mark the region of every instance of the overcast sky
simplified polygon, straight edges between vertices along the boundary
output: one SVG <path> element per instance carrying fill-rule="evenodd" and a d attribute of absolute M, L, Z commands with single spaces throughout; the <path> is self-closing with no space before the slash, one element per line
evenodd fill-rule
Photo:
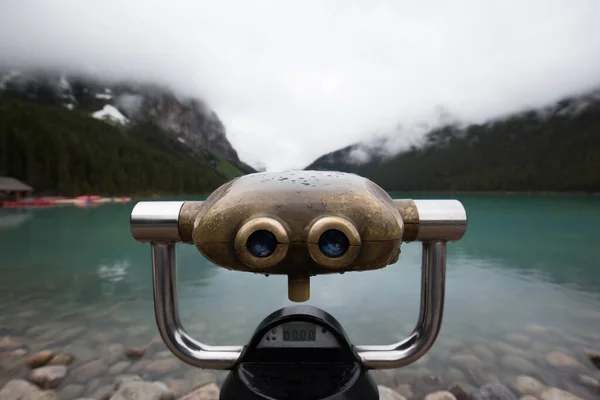
<path fill-rule="evenodd" d="M 564 95 L 600 85 L 600 0 L 398 1 L 279 1 L 69 0 L 3 0 L 0 9 L 0 63 L 69 67 L 90 70 L 106 75 L 150 79 L 168 84 L 179 91 L 204 98 L 225 123 L 229 139 L 242 159 L 252 164 L 263 163 L 270 170 L 302 168 L 321 155 L 377 133 L 391 133 L 399 124 L 406 128 L 400 135 L 409 135 L 411 125 L 434 121 L 439 104 L 464 121 L 476 121 L 555 100 Z"/>

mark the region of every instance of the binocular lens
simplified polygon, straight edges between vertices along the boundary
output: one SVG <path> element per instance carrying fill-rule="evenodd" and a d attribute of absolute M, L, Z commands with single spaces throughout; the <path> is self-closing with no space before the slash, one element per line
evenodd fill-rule
<path fill-rule="evenodd" d="M 331 258 L 341 257 L 348 249 L 349 245 L 349 241 L 345 234 L 338 230 L 332 229 L 324 232 L 321 236 L 318 243 L 319 244 L 319 248 L 324 255 Z"/>
<path fill-rule="evenodd" d="M 268 257 L 273 254 L 276 249 L 278 243 L 276 237 L 270 232 L 266 230 L 257 230 L 248 237 L 246 245 L 248 250 L 252 255 L 256 257 L 263 258 Z"/>

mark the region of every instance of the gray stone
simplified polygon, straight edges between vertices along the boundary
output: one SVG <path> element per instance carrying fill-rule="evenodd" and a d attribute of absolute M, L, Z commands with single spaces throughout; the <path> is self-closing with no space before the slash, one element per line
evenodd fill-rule
<path fill-rule="evenodd" d="M 533 373 L 537 370 L 536 366 L 529 361 L 521 357 L 514 355 L 505 355 L 501 360 L 501 365 L 512 372 L 523 373 L 525 374 Z"/>
<path fill-rule="evenodd" d="M 484 365 L 482 361 L 474 355 L 462 354 L 456 354 L 452 356 L 451 355 L 450 360 L 466 369 L 471 368 L 482 368 Z"/>
<path fill-rule="evenodd" d="M 585 353 L 587 357 L 593 365 L 600 369 L 600 352 L 593 350 L 587 349 L 586 348 Z"/>
<path fill-rule="evenodd" d="M 85 327 L 81 326 L 76 326 L 74 327 L 62 330 L 60 332 L 55 338 L 61 341 L 69 341 L 80 336 L 86 329 Z"/>
<path fill-rule="evenodd" d="M 15 350 L 24 347 L 25 343 L 20 339 L 8 336 L 3 336 L 0 340 L 0 351 L 6 351 Z"/>
<path fill-rule="evenodd" d="M 90 396 L 90 397 L 95 399 L 98 400 L 109 400 L 113 394 L 114 393 L 114 389 L 113 385 L 106 385 L 100 387 L 93 392 Z"/>
<path fill-rule="evenodd" d="M 31 383 L 21 379 L 16 379 L 8 382 L 0 391 L 0 399 L 5 400 L 20 400 L 27 395 L 31 393 L 35 393 L 39 392 L 39 389 Z"/>
<path fill-rule="evenodd" d="M 424 400 L 457 400 L 455 396 L 450 392 L 446 391 L 440 391 L 432 393 L 431 393 L 426 396 Z"/>
<path fill-rule="evenodd" d="M 188 394 L 180 399 L 178 400 L 219 400 L 220 391 L 216 384 L 212 383 L 211 384 L 201 387 Z"/>
<path fill-rule="evenodd" d="M 158 351 L 155 355 L 155 358 L 158 359 L 168 358 L 173 356 L 172 352 L 169 350 L 164 350 L 159 352 Z"/>
<path fill-rule="evenodd" d="M 556 367 L 563 368 L 583 368 L 583 365 L 573 358 L 561 352 L 557 351 L 553 351 L 546 356 L 546 360 L 552 365 Z"/>
<path fill-rule="evenodd" d="M 519 345 L 517 346 L 525 347 L 531 344 L 531 339 L 528 337 L 524 335 L 516 333 L 510 333 L 506 335 L 506 341 L 512 344 Z"/>
<path fill-rule="evenodd" d="M 115 393 L 110 398 L 110 400 L 137 400 L 141 399 L 148 400 L 174 400 L 175 398 L 174 394 L 164 383 L 160 382 L 129 381 L 121 384 Z"/>
<path fill-rule="evenodd" d="M 475 352 L 479 359 L 483 361 L 483 363 L 489 366 L 490 366 L 496 363 L 496 356 L 493 351 L 486 346 L 479 344 L 476 345 L 471 349 Z"/>
<path fill-rule="evenodd" d="M 382 385 L 378 385 L 379 396 L 380 400 L 405 400 L 407 399 L 390 388 Z M 184 398 L 180 400 L 200 400 L 198 399 L 187 399 Z"/>
<path fill-rule="evenodd" d="M 370 372 L 373 378 L 378 385 L 389 386 L 394 386 L 398 383 L 409 383 L 409 380 L 402 379 L 398 379 L 397 374 L 404 372 L 412 372 L 410 371 L 404 371 L 401 369 L 396 370 L 388 369 L 384 369 L 380 370 L 374 370 Z"/>
<path fill-rule="evenodd" d="M 79 362 L 85 362 L 90 361 L 96 358 L 96 353 L 91 347 L 89 343 L 85 343 L 77 341 L 69 344 L 62 349 L 65 354 L 70 354 Z"/>
<path fill-rule="evenodd" d="M 543 392 L 540 396 L 540 400 L 583 400 L 583 399 L 568 392 L 557 388 L 550 388 Z"/>
<path fill-rule="evenodd" d="M 32 370 L 28 377 L 28 380 L 43 389 L 49 389 L 57 387 L 62 381 L 65 377 L 67 373 L 67 367 L 60 365 L 55 365 L 51 366 L 46 366 L 37 368 Z"/>
<path fill-rule="evenodd" d="M 476 384 L 478 386 L 484 385 L 484 384 L 492 381 L 492 380 L 483 370 L 483 369 L 475 367 L 476 368 L 469 368 L 467 372 L 468 372 L 468 376 L 470 377 L 472 382 Z"/>
<path fill-rule="evenodd" d="M 196 369 L 191 369 L 185 373 L 184 380 L 192 385 L 192 387 L 198 387 L 203 386 L 216 381 L 217 379 L 215 371 Z"/>
<path fill-rule="evenodd" d="M 149 360 L 140 360 L 131 366 L 129 370 L 130 373 L 136 373 L 134 374 L 141 373 L 146 367 L 146 366 L 150 364 L 152 362 Z"/>
<path fill-rule="evenodd" d="M 131 365 L 131 362 L 125 361 L 121 361 L 109 367 L 108 374 L 111 375 L 117 375 L 121 374 L 127 370 Z"/>
<path fill-rule="evenodd" d="M 518 391 L 519 393 L 524 394 L 537 395 L 541 393 L 545 389 L 545 385 L 540 382 L 534 378 L 524 375 L 519 375 L 516 379 L 514 383 L 514 389 Z"/>
<path fill-rule="evenodd" d="M 92 393 L 102 385 L 102 383 L 103 383 L 101 378 L 93 378 L 95 379 L 91 379 L 87 384 L 86 390 L 88 394 Z"/>
<path fill-rule="evenodd" d="M 528 332 L 530 333 L 537 334 L 542 334 L 547 333 L 551 330 L 547 327 L 541 326 L 541 325 L 533 323 L 529 323 L 531 324 L 526 325 L 524 329 Z"/>
<path fill-rule="evenodd" d="M 72 364 L 74 357 L 68 354 L 61 353 L 54 356 L 48 363 L 48 365 L 63 365 L 67 366 Z"/>
<path fill-rule="evenodd" d="M 494 382 L 492 383 L 488 383 L 473 391 L 471 395 L 473 400 L 518 400 L 517 398 L 510 389 L 498 382 Z"/>
<path fill-rule="evenodd" d="M 120 360 L 124 353 L 124 346 L 121 344 L 113 343 L 101 347 L 100 354 L 101 354 L 100 358 L 108 364 L 112 364 Z"/>
<path fill-rule="evenodd" d="M 149 331 L 150 327 L 145 325 L 137 325 L 139 326 L 135 326 L 128 328 L 127 329 L 127 333 L 128 337 L 134 337 L 142 335 Z"/>
<path fill-rule="evenodd" d="M 25 363 L 29 368 L 37 368 L 45 365 L 53 358 L 54 354 L 51 350 L 43 350 L 32 355 L 26 358 Z"/>
<path fill-rule="evenodd" d="M 125 374 L 127 375 L 122 375 L 117 377 L 115 380 L 115 387 L 114 385 L 115 390 L 120 388 L 123 385 L 129 382 L 138 382 L 143 381 L 141 377 L 137 375 Z"/>
<path fill-rule="evenodd" d="M 585 375 L 579 375 L 578 377 L 580 382 L 585 386 L 593 390 L 599 391 L 600 393 L 600 381 L 592 377 Z"/>
<path fill-rule="evenodd" d="M 155 374 L 165 374 L 177 370 L 181 365 L 179 360 L 173 358 L 168 359 L 163 359 L 152 362 L 146 366 L 145 371 Z"/>
<path fill-rule="evenodd" d="M 414 394 L 412 386 L 409 384 L 400 384 L 394 388 L 395 392 L 396 392 L 407 399 L 408 400 L 415 398 L 415 394 Z"/>
<path fill-rule="evenodd" d="M 470 394 L 474 389 L 473 387 L 467 384 L 463 383 L 457 383 L 448 389 L 448 391 L 454 395 L 457 400 L 468 400 L 472 399 Z"/>
<path fill-rule="evenodd" d="M 530 353 L 522 349 L 506 343 L 499 341 L 494 342 L 490 343 L 490 347 L 498 353 L 502 353 L 519 356 L 520 357 L 526 357 L 526 358 L 530 357 Z"/>
<path fill-rule="evenodd" d="M 130 348 L 124 351 L 127 358 L 135 360 L 142 358 L 145 354 L 146 350 L 145 348 L 137 347 L 133 347 L 135 348 Z"/>
<path fill-rule="evenodd" d="M 58 391 L 58 395 L 59 399 L 64 400 L 71 400 L 76 398 L 80 396 L 84 393 L 85 389 L 84 385 L 78 384 L 68 384 Z"/>
<path fill-rule="evenodd" d="M 104 361 L 100 360 L 96 360 L 94 361 L 90 361 L 74 369 L 72 375 L 75 380 L 83 383 L 88 381 L 92 378 L 100 376 L 105 374 L 108 370 L 108 366 Z"/>
<path fill-rule="evenodd" d="M 166 379 L 164 382 L 173 392 L 176 397 L 179 397 L 191 391 L 195 387 L 184 379 Z"/>
<path fill-rule="evenodd" d="M 28 393 L 23 397 L 19 400 L 60 400 L 57 396 L 56 392 L 49 390 L 43 390 L 41 391 Z"/>

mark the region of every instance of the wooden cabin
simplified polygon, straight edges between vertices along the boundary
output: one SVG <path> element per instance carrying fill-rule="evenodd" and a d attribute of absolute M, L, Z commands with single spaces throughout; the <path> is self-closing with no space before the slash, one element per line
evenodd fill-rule
<path fill-rule="evenodd" d="M 22 182 L 16 179 L 8 177 L 0 177 L 0 200 L 7 201 L 18 201 L 25 197 L 31 196 L 33 192 L 33 188 Z"/>

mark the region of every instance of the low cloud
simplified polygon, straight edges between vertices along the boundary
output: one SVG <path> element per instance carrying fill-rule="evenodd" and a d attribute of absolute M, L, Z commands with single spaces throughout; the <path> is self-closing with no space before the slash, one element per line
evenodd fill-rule
<path fill-rule="evenodd" d="M 565 95 L 586 90 L 600 83 L 600 2 L 593 0 L 545 0 L 481 2 L 477 0 L 408 2 L 391 1 L 306 1 L 294 3 L 275 1 L 190 1 L 122 0 L 118 1 L 38 0 L 4 0 L 0 17 L 0 66 L 34 66 L 59 68 L 115 78 L 138 79 L 166 84 L 182 94 L 204 98 L 224 122 L 230 140 L 244 161 L 263 164 L 270 170 L 302 168 L 322 154 L 368 138 L 374 134 L 392 135 L 394 148 L 419 139 L 419 124 L 436 124 L 439 104 L 461 121 L 478 121 L 556 100 Z"/>

